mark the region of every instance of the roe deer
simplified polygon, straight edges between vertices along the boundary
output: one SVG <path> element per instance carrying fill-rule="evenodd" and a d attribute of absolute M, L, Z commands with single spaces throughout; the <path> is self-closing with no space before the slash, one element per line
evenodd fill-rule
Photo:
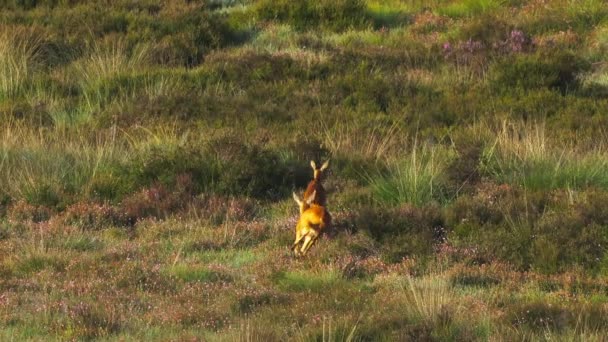
<path fill-rule="evenodd" d="M 331 217 L 324 207 L 313 203 L 317 192 L 313 191 L 304 201 L 300 200 L 297 195 L 293 192 L 293 198 L 299 206 L 300 212 L 300 217 L 296 226 L 296 237 L 292 249 L 296 255 L 305 255 L 325 228 L 330 225 Z M 298 246 L 302 239 L 304 240 L 301 248 L 298 252 Z"/>
<path fill-rule="evenodd" d="M 316 163 L 312 160 L 310 164 L 313 170 L 313 180 L 310 181 L 304 194 L 304 199 L 310 197 L 313 192 L 316 192 L 315 200 L 312 202 L 325 208 L 326 204 L 326 194 L 324 189 L 321 183 L 324 177 L 324 171 L 328 168 L 329 164 L 329 159 L 319 168 L 316 167 Z"/>

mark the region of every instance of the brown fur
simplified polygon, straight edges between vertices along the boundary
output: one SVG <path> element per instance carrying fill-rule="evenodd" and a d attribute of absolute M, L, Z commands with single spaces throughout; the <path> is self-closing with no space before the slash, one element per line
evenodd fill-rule
<path fill-rule="evenodd" d="M 323 206 L 318 205 L 313 202 L 317 192 L 313 192 L 304 202 L 300 200 L 294 192 L 294 200 L 298 203 L 300 210 L 300 217 L 296 226 L 296 238 L 292 248 L 296 255 L 305 255 L 311 247 L 316 241 L 319 236 L 331 223 L 331 218 Z M 302 247 L 298 250 L 298 246 L 303 239 Z"/>
<path fill-rule="evenodd" d="M 303 197 L 308 198 L 312 195 L 310 194 L 316 193 L 313 203 L 323 207 L 327 206 L 326 205 L 326 193 L 324 188 L 321 183 L 324 178 L 324 171 L 328 168 L 329 164 L 329 159 L 319 168 L 316 167 L 316 163 L 313 161 L 311 161 L 311 166 L 313 170 L 313 180 L 309 182 Z"/>

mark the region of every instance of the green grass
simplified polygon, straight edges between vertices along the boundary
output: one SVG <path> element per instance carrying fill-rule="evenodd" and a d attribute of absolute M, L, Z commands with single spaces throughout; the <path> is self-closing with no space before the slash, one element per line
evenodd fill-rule
<path fill-rule="evenodd" d="M 483 14 L 492 11 L 496 10 L 500 7 L 507 4 L 507 1 L 499 0 L 466 0 L 463 1 L 451 3 L 443 7 L 438 7 L 438 14 L 445 15 L 451 17 L 457 18 L 466 17 L 471 17 Z"/>
<path fill-rule="evenodd" d="M 21 27 L 19 28 L 3 30 L 0 36 L 0 99 L 3 100 L 12 99 L 20 96 L 26 92 L 29 86 L 36 68 L 37 56 L 37 51 L 40 46 L 42 38 L 34 31 Z"/>
<path fill-rule="evenodd" d="M 500 182 L 519 185 L 531 190 L 574 189 L 583 189 L 589 187 L 607 188 L 608 184 L 608 177 L 606 177 L 608 166 L 605 151 L 602 146 L 594 150 L 581 153 L 576 151 L 571 147 L 563 146 L 561 148 L 549 146 L 545 134 L 545 129 L 542 125 L 529 128 L 524 128 L 520 138 L 510 134 L 505 127 L 499 134 L 495 144 L 485 152 L 485 167 L 487 172 Z"/>
<path fill-rule="evenodd" d="M 449 152 L 430 147 L 423 146 L 419 149 L 415 144 L 409 155 L 389 162 L 388 170 L 388 176 L 380 173 L 365 176 L 371 187 L 375 198 L 378 202 L 389 204 L 397 204 L 410 203 L 416 205 L 423 205 L 432 201 L 437 200 L 441 201 L 445 200 L 442 185 L 441 175 L 449 157 Z"/>
<path fill-rule="evenodd" d="M 316 292 L 321 293 L 326 290 L 333 287 L 338 287 L 342 281 L 339 275 L 334 272 L 325 272 L 320 274 L 316 274 L 308 272 L 286 272 L 277 275 L 275 281 L 278 286 L 285 291 L 308 292 Z"/>

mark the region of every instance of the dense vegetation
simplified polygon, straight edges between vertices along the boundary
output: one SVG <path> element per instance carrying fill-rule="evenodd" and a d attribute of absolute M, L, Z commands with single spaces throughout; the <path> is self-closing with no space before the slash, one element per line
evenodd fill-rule
<path fill-rule="evenodd" d="M 0 3 L 0 340 L 282 340 L 602 340 L 608 333 L 608 78 L 608 5 L 602 0 L 432 0 L 258 0 L 160 1 L 7 0 Z M 303 190 L 312 175 L 308 161 L 332 159 L 325 185 L 334 225 L 305 258 L 295 259 L 289 250 L 298 213 L 290 192 Z"/>

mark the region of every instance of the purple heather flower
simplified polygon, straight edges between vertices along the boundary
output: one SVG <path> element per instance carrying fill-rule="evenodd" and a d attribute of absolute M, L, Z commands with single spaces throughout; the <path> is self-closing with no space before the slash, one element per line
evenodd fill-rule
<path fill-rule="evenodd" d="M 471 53 L 472 53 L 483 48 L 483 43 L 479 41 L 474 41 L 471 39 L 468 40 L 468 41 L 463 44 L 463 49 L 468 52 Z"/>
<path fill-rule="evenodd" d="M 511 48 L 513 52 L 518 52 L 522 51 L 526 43 L 527 39 L 524 33 L 520 30 L 512 30 L 510 36 L 510 40 Z"/>
<path fill-rule="evenodd" d="M 449 42 L 445 42 L 443 45 L 443 48 L 444 52 L 448 53 L 452 51 L 452 47 L 450 43 Z"/>

